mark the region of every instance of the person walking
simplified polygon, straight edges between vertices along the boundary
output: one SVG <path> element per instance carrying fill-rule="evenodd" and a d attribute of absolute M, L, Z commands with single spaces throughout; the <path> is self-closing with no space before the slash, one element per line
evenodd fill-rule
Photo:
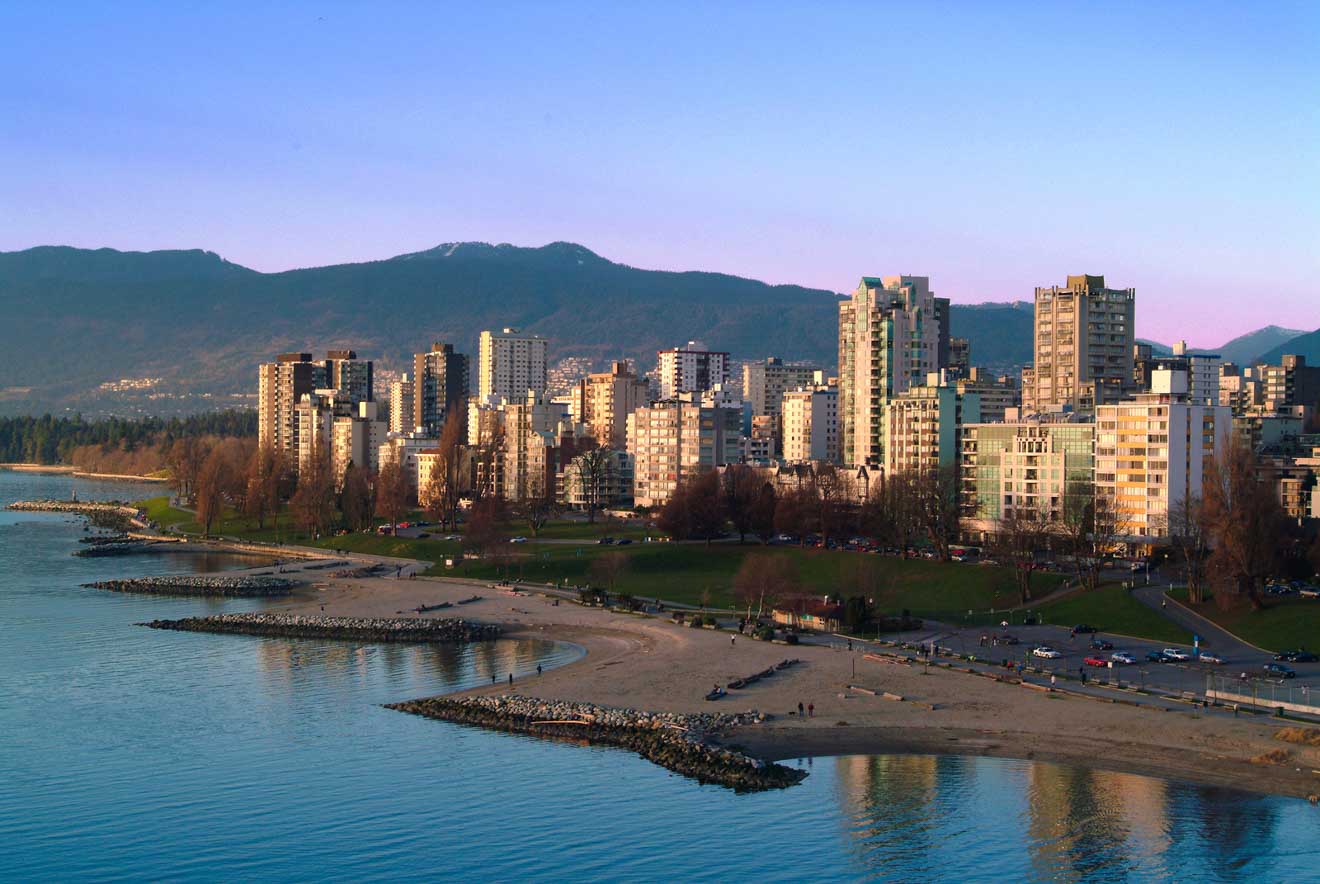
<path fill-rule="evenodd" d="M 804 715 L 805 711 L 804 705 L 801 701 L 797 705 L 798 715 L 800 716 Z"/>
<path fill-rule="evenodd" d="M 508 676 L 508 681 L 510 686 L 512 686 L 514 679 L 513 673 L 510 672 Z"/>
<path fill-rule="evenodd" d="M 807 707 L 808 713 L 808 717 L 814 717 L 814 703 L 809 703 Z"/>
<path fill-rule="evenodd" d="M 736 644 L 736 636 L 731 635 L 731 646 L 737 645 Z"/>
<path fill-rule="evenodd" d="M 543 665 L 539 664 L 537 666 L 537 671 L 539 677 L 542 673 L 542 666 Z"/>

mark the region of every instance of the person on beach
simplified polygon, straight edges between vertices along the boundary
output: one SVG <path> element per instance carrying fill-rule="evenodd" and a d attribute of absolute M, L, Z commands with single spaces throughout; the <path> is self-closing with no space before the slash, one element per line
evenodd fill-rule
<path fill-rule="evenodd" d="M 514 679 L 513 673 L 509 673 L 508 677 L 509 685 L 512 686 Z"/>
<path fill-rule="evenodd" d="M 736 636 L 731 636 L 731 646 L 736 645 Z"/>
<path fill-rule="evenodd" d="M 803 715 L 805 711 L 804 705 L 801 701 L 797 705 L 798 713 L 799 717 Z"/>
<path fill-rule="evenodd" d="M 814 717 L 814 704 L 808 704 L 807 709 L 808 713 L 808 717 Z"/>
<path fill-rule="evenodd" d="M 543 665 L 539 664 L 537 666 L 537 671 L 539 677 L 542 673 L 542 666 Z"/>

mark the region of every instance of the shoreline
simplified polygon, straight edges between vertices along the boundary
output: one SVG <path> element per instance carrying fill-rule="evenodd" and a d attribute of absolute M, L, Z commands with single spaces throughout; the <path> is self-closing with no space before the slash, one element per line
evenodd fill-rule
<path fill-rule="evenodd" d="M 494 594 L 464 608 L 464 617 L 501 627 L 501 638 L 533 638 L 571 643 L 585 649 L 584 656 L 541 674 L 520 674 L 511 687 L 503 680 L 438 697 L 399 698 L 399 704 L 438 699 L 449 701 L 512 694 L 549 703 L 575 703 L 660 714 L 749 713 L 760 720 L 711 735 L 712 743 L 771 763 L 810 756 L 921 754 L 1009 757 L 1148 776 L 1185 783 L 1304 798 L 1320 792 L 1320 748 L 1274 740 L 1283 721 L 1150 697 L 1138 704 L 998 680 L 940 667 L 923 668 L 820 645 L 797 645 L 790 652 L 803 663 L 707 702 L 712 683 L 723 685 L 781 661 L 788 648 L 723 631 L 687 628 L 661 618 L 604 610 L 506 587 L 490 587 Z M 326 616 L 389 616 L 471 596 L 475 582 L 430 578 L 408 581 L 331 579 L 312 604 L 293 599 L 273 610 L 310 616 L 323 603 Z M 814 716 L 798 716 L 797 703 L 814 705 Z"/>
<path fill-rule="evenodd" d="M 167 477 L 153 476 L 141 476 L 126 474 L 102 473 L 82 471 L 71 465 L 24 463 L 1 463 L 0 470 L 23 473 L 64 475 L 93 480 L 109 481 L 166 483 L 170 481 Z"/>

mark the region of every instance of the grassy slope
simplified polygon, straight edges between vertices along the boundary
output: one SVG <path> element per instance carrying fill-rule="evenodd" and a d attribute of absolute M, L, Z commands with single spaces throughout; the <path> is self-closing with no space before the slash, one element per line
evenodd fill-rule
<path fill-rule="evenodd" d="M 1113 633 L 1175 644 L 1190 644 L 1192 636 L 1134 598 L 1125 590 L 1118 586 L 1106 586 L 1091 592 L 1078 592 L 1042 606 L 1037 610 L 1045 623 L 1069 626 L 1085 623 L 1094 626 L 1103 633 Z"/>
<path fill-rule="evenodd" d="M 1297 597 L 1269 598 L 1266 608 L 1256 612 L 1245 606 L 1225 611 L 1219 610 L 1212 599 L 1198 605 L 1189 605 L 1193 610 L 1247 642 L 1256 646 L 1273 651 L 1301 648 L 1320 652 L 1320 599 L 1306 599 Z M 1186 589 L 1179 588 L 1173 592 L 1174 597 L 1186 604 Z"/>

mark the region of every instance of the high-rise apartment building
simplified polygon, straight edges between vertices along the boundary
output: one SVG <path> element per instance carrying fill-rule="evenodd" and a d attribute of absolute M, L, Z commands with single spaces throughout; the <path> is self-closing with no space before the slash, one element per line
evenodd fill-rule
<path fill-rule="evenodd" d="M 939 369 L 942 356 L 948 357 L 949 345 L 948 331 L 949 301 L 932 295 L 927 277 L 893 276 L 880 278 L 864 276 L 850 299 L 839 304 L 839 414 L 844 464 L 880 466 L 884 460 L 885 409 L 890 401 L 913 386 L 921 385 L 928 373 Z"/>
<path fill-rule="evenodd" d="M 403 429 L 410 430 L 420 428 L 427 434 L 438 437 L 449 414 L 456 408 L 461 418 L 464 411 L 464 403 L 468 395 L 470 382 L 470 362 L 468 356 L 456 352 L 452 344 L 435 341 L 430 351 L 414 354 L 412 388 L 412 426 Z"/>
<path fill-rule="evenodd" d="M 343 477 L 350 463 L 355 466 L 373 473 L 378 470 L 379 447 L 384 443 L 388 435 L 388 427 L 385 421 L 379 420 L 377 402 L 358 402 L 348 413 L 335 415 L 330 432 L 330 464 L 337 488 L 342 488 Z"/>
<path fill-rule="evenodd" d="M 1279 412 L 1298 408 L 1303 409 L 1306 417 L 1310 416 L 1320 404 L 1320 367 L 1307 365 L 1304 355 L 1284 355 L 1279 365 L 1263 365 L 1258 367 L 1262 384 L 1265 410 Z"/>
<path fill-rule="evenodd" d="M 838 391 L 836 387 L 818 386 L 788 391 L 782 395 L 782 444 L 784 461 L 791 463 L 811 461 L 837 462 L 840 456 L 838 405 Z"/>
<path fill-rule="evenodd" d="M 329 350 L 325 362 L 325 387 L 335 389 L 337 401 L 350 404 L 374 401 L 374 387 L 373 364 L 372 360 L 359 360 L 354 350 Z"/>
<path fill-rule="evenodd" d="M 690 340 L 686 345 L 658 352 L 657 372 L 659 383 L 659 395 L 661 399 L 670 399 L 682 393 L 692 392 L 699 393 L 709 390 L 718 385 L 727 385 L 729 380 L 729 356 L 727 352 L 709 351 L 703 343 Z"/>
<path fill-rule="evenodd" d="M 742 368 L 742 398 L 751 404 L 753 415 L 779 415 L 781 411 L 781 401 L 786 391 L 821 385 L 825 383 L 824 372 L 819 366 L 786 364 L 779 358 L 771 357 L 762 361 L 745 363 Z"/>
<path fill-rule="evenodd" d="M 288 353 L 279 355 L 274 362 L 261 364 L 259 368 L 259 446 L 271 447 L 292 458 L 296 454 L 298 433 L 296 407 L 302 397 L 326 385 L 325 364 L 313 362 L 311 353 Z"/>
<path fill-rule="evenodd" d="M 1091 414 L 1097 404 L 1115 401 L 1133 392 L 1133 374 L 1135 289 L 1107 289 L 1103 276 L 1080 275 L 1067 277 L 1067 285 L 1035 289 L 1034 365 L 1023 376 L 1024 408 L 1035 411 L 1061 410 L 1068 407 Z"/>
<path fill-rule="evenodd" d="M 1190 496 L 1201 496 L 1205 471 L 1219 452 L 1228 445 L 1232 430 L 1231 410 L 1223 406 L 1195 404 L 1188 401 L 1186 373 L 1159 369 L 1153 373 L 1152 393 L 1140 394 L 1134 399 L 1096 407 L 1095 494 L 1108 497 L 1122 534 L 1136 538 L 1167 537 L 1169 511 Z"/>
<path fill-rule="evenodd" d="M 610 372 L 590 374 L 575 384 L 571 390 L 570 413 L 573 419 L 586 425 L 591 434 L 601 446 L 621 449 L 626 445 L 627 415 L 648 403 L 648 383 L 634 373 L 626 362 L 615 361 Z"/>
<path fill-rule="evenodd" d="M 415 428 L 413 423 L 415 418 L 414 409 L 414 384 L 409 373 L 405 373 L 390 385 L 389 431 L 393 433 L 401 433 Z"/>
<path fill-rule="evenodd" d="M 547 340 L 541 336 L 522 333 L 513 328 L 504 328 L 501 332 L 482 331 L 479 344 L 479 371 L 478 398 L 484 401 L 492 397 L 502 397 L 511 402 L 523 399 L 529 390 L 538 394 L 547 390 Z"/>
<path fill-rule="evenodd" d="M 1016 377 L 1008 375 L 995 376 L 978 367 L 971 367 L 964 373 L 955 373 L 951 368 L 950 375 L 958 379 L 954 382 L 960 395 L 976 394 L 979 398 L 980 406 L 980 420 L 986 423 L 1004 421 L 1007 409 L 1018 408 L 1021 403 L 1021 389 Z"/>
<path fill-rule="evenodd" d="M 659 401 L 633 412 L 628 422 L 628 451 L 634 462 L 634 496 L 636 505 L 649 507 L 664 505 L 682 484 L 707 471 L 739 460 L 742 414 L 737 409 L 702 405 L 698 396 L 688 393 L 679 398 Z"/>
<path fill-rule="evenodd" d="M 978 394 L 960 395 L 954 383 L 940 383 L 939 373 L 932 373 L 930 384 L 911 388 L 892 398 L 885 411 L 885 435 L 883 464 L 886 477 L 907 474 L 923 474 L 935 469 L 956 467 L 959 455 L 959 429 L 962 424 L 980 423 L 980 403 Z"/>

